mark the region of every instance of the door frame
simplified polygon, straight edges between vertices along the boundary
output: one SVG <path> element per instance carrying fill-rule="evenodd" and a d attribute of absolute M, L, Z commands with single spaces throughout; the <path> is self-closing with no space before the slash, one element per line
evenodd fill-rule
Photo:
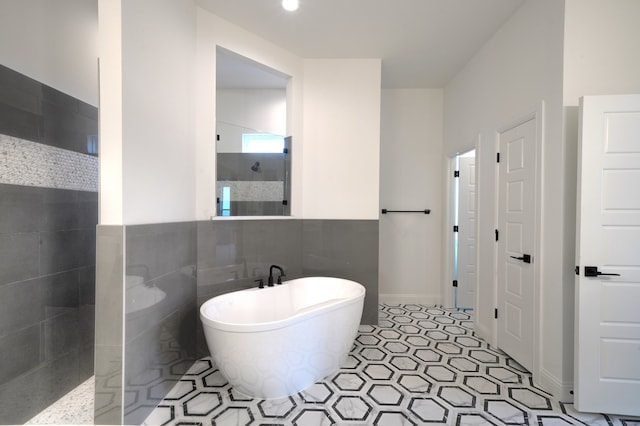
<path fill-rule="evenodd" d="M 544 120 L 545 104 L 542 100 L 531 112 L 512 121 L 496 130 L 494 147 L 496 155 L 500 152 L 500 135 L 505 132 L 518 126 L 530 120 L 535 120 L 536 135 L 535 140 L 535 151 L 534 182 L 535 186 L 534 197 L 535 206 L 534 213 L 534 225 L 533 276 L 533 299 L 533 349 L 533 369 L 532 373 L 534 382 L 540 383 L 542 371 L 541 362 L 542 343 L 541 332 L 541 286 L 540 279 L 544 261 L 541 250 L 543 241 L 542 234 L 543 225 L 542 218 L 542 196 L 544 192 L 542 175 L 543 165 L 543 153 L 545 125 Z M 494 218 L 495 230 L 499 229 L 500 172 L 498 162 L 496 161 L 495 181 Z M 494 306 L 498 307 L 498 269 L 499 259 L 498 240 L 494 245 Z M 498 319 L 495 319 L 493 329 L 496 344 L 499 348 Z"/>
<path fill-rule="evenodd" d="M 477 135 L 475 143 L 459 150 L 451 156 L 445 157 L 445 168 L 443 166 L 445 187 L 445 199 L 444 201 L 445 209 L 443 217 L 443 225 L 447 235 L 442 239 L 443 243 L 444 268 L 442 287 L 442 305 L 448 307 L 454 307 L 454 293 L 453 280 L 454 258 L 453 254 L 454 244 L 454 236 L 452 231 L 454 223 L 453 217 L 455 206 L 454 207 L 455 200 L 453 196 L 454 180 L 453 176 L 456 169 L 455 162 L 456 156 L 470 151 L 475 150 L 477 157 L 480 146 L 481 135 Z M 478 166 L 476 162 L 476 185 L 478 185 Z M 477 212 L 479 200 L 476 192 L 476 196 L 475 203 Z M 477 308 L 477 298 L 478 292 L 476 291 L 476 300 L 474 306 L 474 312 Z M 479 231 L 478 222 L 476 219 L 476 237 Z M 476 248 L 476 266 L 478 263 L 478 251 Z M 477 278 L 476 280 L 476 288 L 477 290 Z"/>

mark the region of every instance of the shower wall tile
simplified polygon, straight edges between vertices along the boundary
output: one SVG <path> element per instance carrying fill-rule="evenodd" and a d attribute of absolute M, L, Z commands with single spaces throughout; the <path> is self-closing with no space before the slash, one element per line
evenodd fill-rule
<path fill-rule="evenodd" d="M 283 205 L 282 200 L 283 196 L 280 196 L 279 201 L 231 201 L 230 203 L 229 216 L 286 216 L 285 211 L 286 213 L 287 206 Z M 222 212 L 219 204 L 218 209 L 218 215 L 222 216 Z"/>
<path fill-rule="evenodd" d="M 7 67 L 0 65 L 0 105 L 6 105 L 21 111 L 41 115 L 41 105 L 40 100 L 41 96 L 42 84 L 35 80 L 27 77 Z"/>
<path fill-rule="evenodd" d="M 0 285 L 32 278 L 39 275 L 39 234 L 34 231 L 29 233 L 0 234 Z"/>
<path fill-rule="evenodd" d="M 97 192 L 77 191 L 4 184 L 0 184 L 0 234 L 10 234 L 40 231 L 52 231 L 94 228 L 98 221 L 98 196 Z"/>
<path fill-rule="evenodd" d="M 239 202 L 281 202 L 284 198 L 284 183 L 281 181 L 217 181 L 217 195 L 221 200 L 223 197 L 223 187 L 229 188 L 231 200 Z"/>
<path fill-rule="evenodd" d="M 47 86 L 43 86 L 42 111 L 44 118 L 44 133 L 42 143 L 72 151 L 96 155 L 96 152 L 87 152 L 88 136 L 97 135 L 97 109 L 87 104 Z"/>
<path fill-rule="evenodd" d="M 26 372 L 38 366 L 41 358 L 40 345 L 41 334 L 40 331 L 40 323 L 32 326 L 19 330 L 0 338 L 0 352 L 2 361 L 0 364 L 0 383 L 6 383 Z"/>
<path fill-rule="evenodd" d="M 67 312 L 59 313 L 54 317 L 47 320 L 42 323 L 43 339 L 44 341 L 42 347 L 44 354 L 44 361 L 47 362 L 61 357 L 70 353 L 78 353 L 80 345 L 79 314 L 78 309 L 68 309 Z"/>
<path fill-rule="evenodd" d="M 94 264 L 95 260 L 95 232 L 92 228 L 75 230 L 51 232 L 44 232 L 40 233 L 40 269 L 43 274 L 48 274 L 66 270 L 84 267 Z"/>
<path fill-rule="evenodd" d="M 279 153 L 218 153 L 217 158 L 218 169 L 217 174 L 217 197 L 222 200 L 222 187 L 230 187 L 231 200 L 228 216 L 282 216 L 288 214 L 289 209 L 282 204 L 283 199 L 288 199 L 285 193 L 285 181 L 287 162 L 290 156 Z M 222 216 L 221 206 L 219 203 L 217 215 Z M 254 170 L 258 164 L 257 170 Z"/>
<path fill-rule="evenodd" d="M 81 303 L 79 299 L 80 286 L 79 279 L 79 273 L 76 269 L 20 282 L 13 283 L 0 287 L 0 337 L 10 334 L 14 331 L 27 327 L 69 312 L 77 312 L 79 308 L 92 309 L 93 303 Z"/>
<path fill-rule="evenodd" d="M 22 424 L 37 414 L 74 388 L 88 377 L 80 377 L 79 372 L 78 357 L 76 353 L 62 357 L 18 377 L 5 386 L 0 386 L 0 419 L 7 424 Z"/>
<path fill-rule="evenodd" d="M 0 234 L 26 232 L 41 229 L 42 213 L 42 196 L 39 189 L 13 185 L 6 185 L 0 184 Z"/>
<path fill-rule="evenodd" d="M 78 192 L 58 189 L 40 189 L 38 192 L 41 198 L 41 205 L 37 207 L 41 208 L 39 230 L 46 231 L 69 230 L 79 228 L 80 214 L 78 202 Z M 98 220 L 88 224 L 84 227 L 94 227 Z"/>
<path fill-rule="evenodd" d="M 96 273 L 96 268 L 94 264 L 90 266 L 78 269 L 79 277 L 79 302 L 81 306 L 86 305 L 95 305 L 96 291 L 95 281 Z"/>
<path fill-rule="evenodd" d="M 77 228 L 95 228 L 95 226 L 98 222 L 99 208 L 98 209 L 99 203 L 98 192 L 78 191 L 77 193 Z"/>
<path fill-rule="evenodd" d="M 5 336 L 13 332 L 38 323 L 44 319 L 44 312 L 42 308 L 41 279 L 36 279 L 0 286 L 0 304 L 2 308 L 0 311 L 0 337 Z M 4 383 L 1 379 L 0 383 Z"/>
<path fill-rule="evenodd" d="M 76 152 L 6 135 L 0 133 L 0 149 L 2 153 L 0 157 L 0 182 L 7 184 L 91 191 L 96 192 L 98 188 L 98 159 L 94 156 Z"/>
<path fill-rule="evenodd" d="M 2 134 L 19 137 L 28 140 L 37 141 L 42 140 L 44 133 L 44 123 L 41 115 L 15 108 L 5 103 L 0 103 L 0 129 Z"/>
<path fill-rule="evenodd" d="M 285 174 L 284 164 L 285 159 L 283 153 L 218 153 L 216 158 L 218 167 L 217 173 L 218 181 L 283 181 Z M 251 170 L 256 162 L 260 163 L 257 171 Z"/>
<path fill-rule="evenodd" d="M 74 158 L 90 164 L 97 164 L 97 158 L 88 151 L 97 148 L 97 109 L 0 65 L 0 127 L 2 176 L 17 180 L 18 184 L 0 183 L 0 359 L 0 420 L 20 425 L 93 374 L 93 360 L 95 280 L 95 227 L 97 223 L 97 193 L 33 185 L 55 182 L 62 175 L 85 181 Z M 88 181 L 98 182 L 93 174 Z"/>
<path fill-rule="evenodd" d="M 0 66 L 0 134 L 3 134 L 68 150 L 91 155 L 97 155 L 97 148 L 88 144 L 88 140 L 95 137 L 98 133 L 98 116 L 96 108 L 79 100 L 1 65 Z"/>
<path fill-rule="evenodd" d="M 39 279 L 41 286 L 41 298 L 44 311 L 44 318 L 52 318 L 60 314 L 66 313 L 71 309 L 76 310 L 81 305 L 79 297 L 80 290 L 79 275 L 79 270 L 71 270 L 42 277 Z"/>
<path fill-rule="evenodd" d="M 78 361 L 79 377 L 91 377 L 94 373 L 95 351 L 95 310 L 94 305 L 81 305 L 79 312 L 78 330 L 80 335 L 80 345 L 78 355 Z"/>

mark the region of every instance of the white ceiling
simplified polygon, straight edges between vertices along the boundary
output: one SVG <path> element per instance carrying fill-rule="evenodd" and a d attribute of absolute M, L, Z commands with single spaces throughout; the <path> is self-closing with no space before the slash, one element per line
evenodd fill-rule
<path fill-rule="evenodd" d="M 525 0 L 300 0 L 300 8 L 295 13 L 282 10 L 281 0 L 197 0 L 202 7 L 231 22 L 304 58 L 382 58 L 382 82 L 384 88 L 442 88 L 455 74 L 516 10 Z"/>

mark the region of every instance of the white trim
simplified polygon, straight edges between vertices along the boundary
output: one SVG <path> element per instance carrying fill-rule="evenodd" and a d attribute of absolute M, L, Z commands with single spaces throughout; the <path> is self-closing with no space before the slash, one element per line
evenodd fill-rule
<path fill-rule="evenodd" d="M 551 393 L 555 398 L 563 402 L 573 402 L 573 381 L 566 382 L 559 379 L 549 372 L 549 371 L 541 367 L 540 371 L 539 378 L 534 380 L 534 384 L 535 384 L 547 392 Z"/>
<path fill-rule="evenodd" d="M 541 319 L 542 315 L 541 302 L 541 281 L 543 262 L 541 254 L 542 241 L 542 213 L 543 209 L 542 196 L 543 147 L 545 126 L 544 119 L 545 103 L 542 99 L 531 113 L 512 121 L 511 123 L 496 130 L 495 137 L 496 153 L 499 152 L 500 134 L 518 126 L 530 120 L 535 120 L 536 130 L 536 143 L 535 174 L 534 183 L 535 187 L 534 232 L 534 246 L 533 255 L 534 263 L 533 322 L 533 369 L 532 374 L 534 382 L 540 382 L 542 374 L 542 352 Z M 499 164 L 496 163 L 497 170 L 495 180 L 495 219 L 496 229 L 498 229 L 499 204 L 500 194 L 500 181 Z M 494 247 L 495 253 L 494 293 L 495 297 L 495 306 L 498 307 L 498 243 Z M 496 319 L 494 328 L 496 344 L 499 348 L 498 323 Z M 557 392 L 563 386 L 557 386 Z M 554 390 L 553 395 L 557 396 Z M 559 382 L 554 380 L 555 384 Z"/>
<path fill-rule="evenodd" d="M 442 302 L 444 306 L 450 307 L 454 306 L 453 288 L 452 284 L 453 278 L 453 232 L 451 232 L 453 225 L 453 205 L 454 201 L 452 196 L 453 188 L 453 173 L 455 169 L 455 155 L 451 157 L 444 158 L 445 164 L 443 168 L 446 174 L 444 178 L 445 186 L 445 192 L 444 196 L 445 210 L 442 220 L 444 229 L 446 234 L 443 239 L 443 264 L 444 266 L 442 288 Z"/>
<path fill-rule="evenodd" d="M 474 319 L 474 333 L 479 337 L 486 341 L 492 346 L 497 347 L 497 340 L 495 336 L 492 332 L 493 327 L 491 328 L 484 327 L 475 320 L 476 315 L 471 315 Z"/>
<path fill-rule="evenodd" d="M 477 159 L 480 145 L 481 136 L 479 133 L 473 146 L 466 149 L 462 149 L 452 156 L 444 158 L 445 166 L 443 169 L 446 173 L 444 178 L 445 186 L 444 203 L 445 209 L 443 217 L 443 224 L 446 234 L 443 240 L 442 251 L 443 249 L 443 262 L 444 268 L 442 288 L 442 304 L 446 307 L 454 307 L 453 286 L 453 248 L 454 244 L 453 239 L 453 221 L 454 199 L 452 195 L 453 191 L 453 174 L 455 170 L 455 160 L 456 156 L 474 151 Z M 478 304 L 478 284 L 477 279 L 478 275 L 476 272 L 476 298 L 473 309 L 477 309 Z M 479 187 L 478 180 L 478 162 L 476 161 L 475 173 L 476 191 Z M 475 203 L 476 212 L 478 212 L 479 206 L 479 197 L 477 192 L 476 192 Z M 476 236 L 479 235 L 479 222 L 476 218 Z M 478 254 L 480 250 L 476 250 L 476 268 L 479 263 Z"/>

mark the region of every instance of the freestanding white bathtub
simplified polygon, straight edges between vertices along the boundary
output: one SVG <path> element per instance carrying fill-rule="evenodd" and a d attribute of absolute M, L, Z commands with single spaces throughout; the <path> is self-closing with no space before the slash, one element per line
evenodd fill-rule
<path fill-rule="evenodd" d="M 311 277 L 291 280 L 273 287 L 255 288 L 233 292 L 212 298 L 201 306 L 200 314 L 208 347 L 214 361 L 221 372 L 236 390 L 249 396 L 266 399 L 284 397 L 303 390 L 317 381 L 337 371 L 346 358 L 356 336 L 362 313 L 365 289 L 361 284 L 345 279 L 322 277 Z"/>

